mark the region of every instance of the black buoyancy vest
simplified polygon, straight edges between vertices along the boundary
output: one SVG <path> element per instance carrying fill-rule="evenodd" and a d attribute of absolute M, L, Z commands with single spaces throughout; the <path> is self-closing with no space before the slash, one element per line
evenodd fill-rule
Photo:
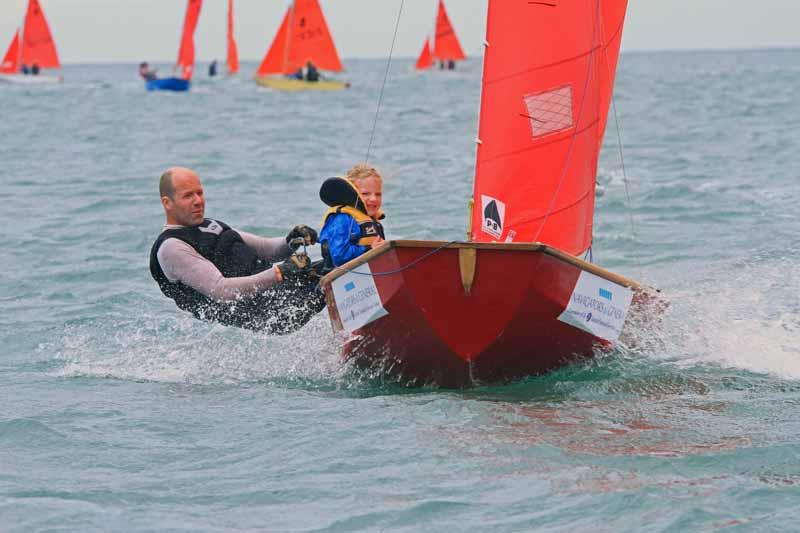
<path fill-rule="evenodd" d="M 254 250 L 243 241 L 241 235 L 224 223 L 206 218 L 199 226 L 165 229 L 154 242 L 150 254 L 150 272 L 164 294 L 175 301 L 180 309 L 191 312 L 196 318 L 216 321 L 229 325 L 241 326 L 241 321 L 250 317 L 237 318 L 241 313 L 233 312 L 231 304 L 215 301 L 196 290 L 180 282 L 171 282 L 164 273 L 158 261 L 157 253 L 161 245 L 169 238 L 176 238 L 188 244 L 202 256 L 213 263 L 220 271 L 224 277 L 237 277 L 253 275 L 272 267 L 269 263 L 258 257 Z"/>

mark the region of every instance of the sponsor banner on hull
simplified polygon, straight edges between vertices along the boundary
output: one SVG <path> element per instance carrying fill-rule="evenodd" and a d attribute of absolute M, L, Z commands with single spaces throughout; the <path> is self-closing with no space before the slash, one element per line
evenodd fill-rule
<path fill-rule="evenodd" d="M 368 264 L 363 264 L 334 280 L 332 286 L 335 302 L 344 330 L 352 332 L 375 320 L 389 314 L 383 306 L 369 266 Z"/>
<path fill-rule="evenodd" d="M 559 315 L 558 320 L 583 330 L 597 337 L 613 342 L 617 340 L 623 328 L 632 297 L 632 290 L 619 285 L 588 272 L 582 271 L 565 310 Z"/>

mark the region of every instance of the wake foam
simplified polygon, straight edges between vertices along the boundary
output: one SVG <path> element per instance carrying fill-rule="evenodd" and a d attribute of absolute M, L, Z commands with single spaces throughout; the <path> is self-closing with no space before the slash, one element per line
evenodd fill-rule
<path fill-rule="evenodd" d="M 170 312 L 158 317 L 141 315 L 113 320 L 99 319 L 65 326 L 58 339 L 41 346 L 40 350 L 50 351 L 64 366 L 57 372 L 64 377 L 92 376 L 127 380 L 193 384 L 233 384 L 251 382 L 311 382 L 323 386 L 335 385 L 342 377 L 345 370 L 340 363 L 340 342 L 331 330 L 326 313 L 320 313 L 297 332 L 284 336 L 271 336 L 204 322 Z"/>
<path fill-rule="evenodd" d="M 699 281 L 682 280 L 678 283 L 686 285 L 664 291 L 670 304 L 657 327 L 643 323 L 628 333 L 620 350 L 629 356 L 631 352 L 684 366 L 711 364 L 794 380 L 800 379 L 800 277 L 793 275 L 796 265 L 795 255 L 788 252 L 783 256 L 754 257 L 746 263 L 730 265 L 704 272 L 705 279 Z"/>

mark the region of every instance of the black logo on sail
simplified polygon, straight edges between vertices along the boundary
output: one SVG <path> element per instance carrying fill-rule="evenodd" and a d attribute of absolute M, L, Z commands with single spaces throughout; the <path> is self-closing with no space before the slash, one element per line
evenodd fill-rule
<path fill-rule="evenodd" d="M 502 220 L 495 200 L 491 200 L 486 206 L 484 210 L 484 218 L 485 224 L 490 231 L 490 233 L 502 233 Z"/>

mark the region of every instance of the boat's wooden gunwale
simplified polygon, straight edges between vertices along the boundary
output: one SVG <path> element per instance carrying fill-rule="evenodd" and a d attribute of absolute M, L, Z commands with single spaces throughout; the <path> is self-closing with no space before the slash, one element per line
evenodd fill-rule
<path fill-rule="evenodd" d="M 581 269 L 618 284 L 636 290 L 642 288 L 639 283 L 624 276 L 620 275 L 549 246 L 541 243 L 489 243 L 407 240 L 393 240 L 380 247 L 369 251 L 345 264 L 324 276 L 319 284 L 324 286 L 341 276 L 376 257 L 397 248 L 464 249 L 528 252 L 541 252 Z"/>

